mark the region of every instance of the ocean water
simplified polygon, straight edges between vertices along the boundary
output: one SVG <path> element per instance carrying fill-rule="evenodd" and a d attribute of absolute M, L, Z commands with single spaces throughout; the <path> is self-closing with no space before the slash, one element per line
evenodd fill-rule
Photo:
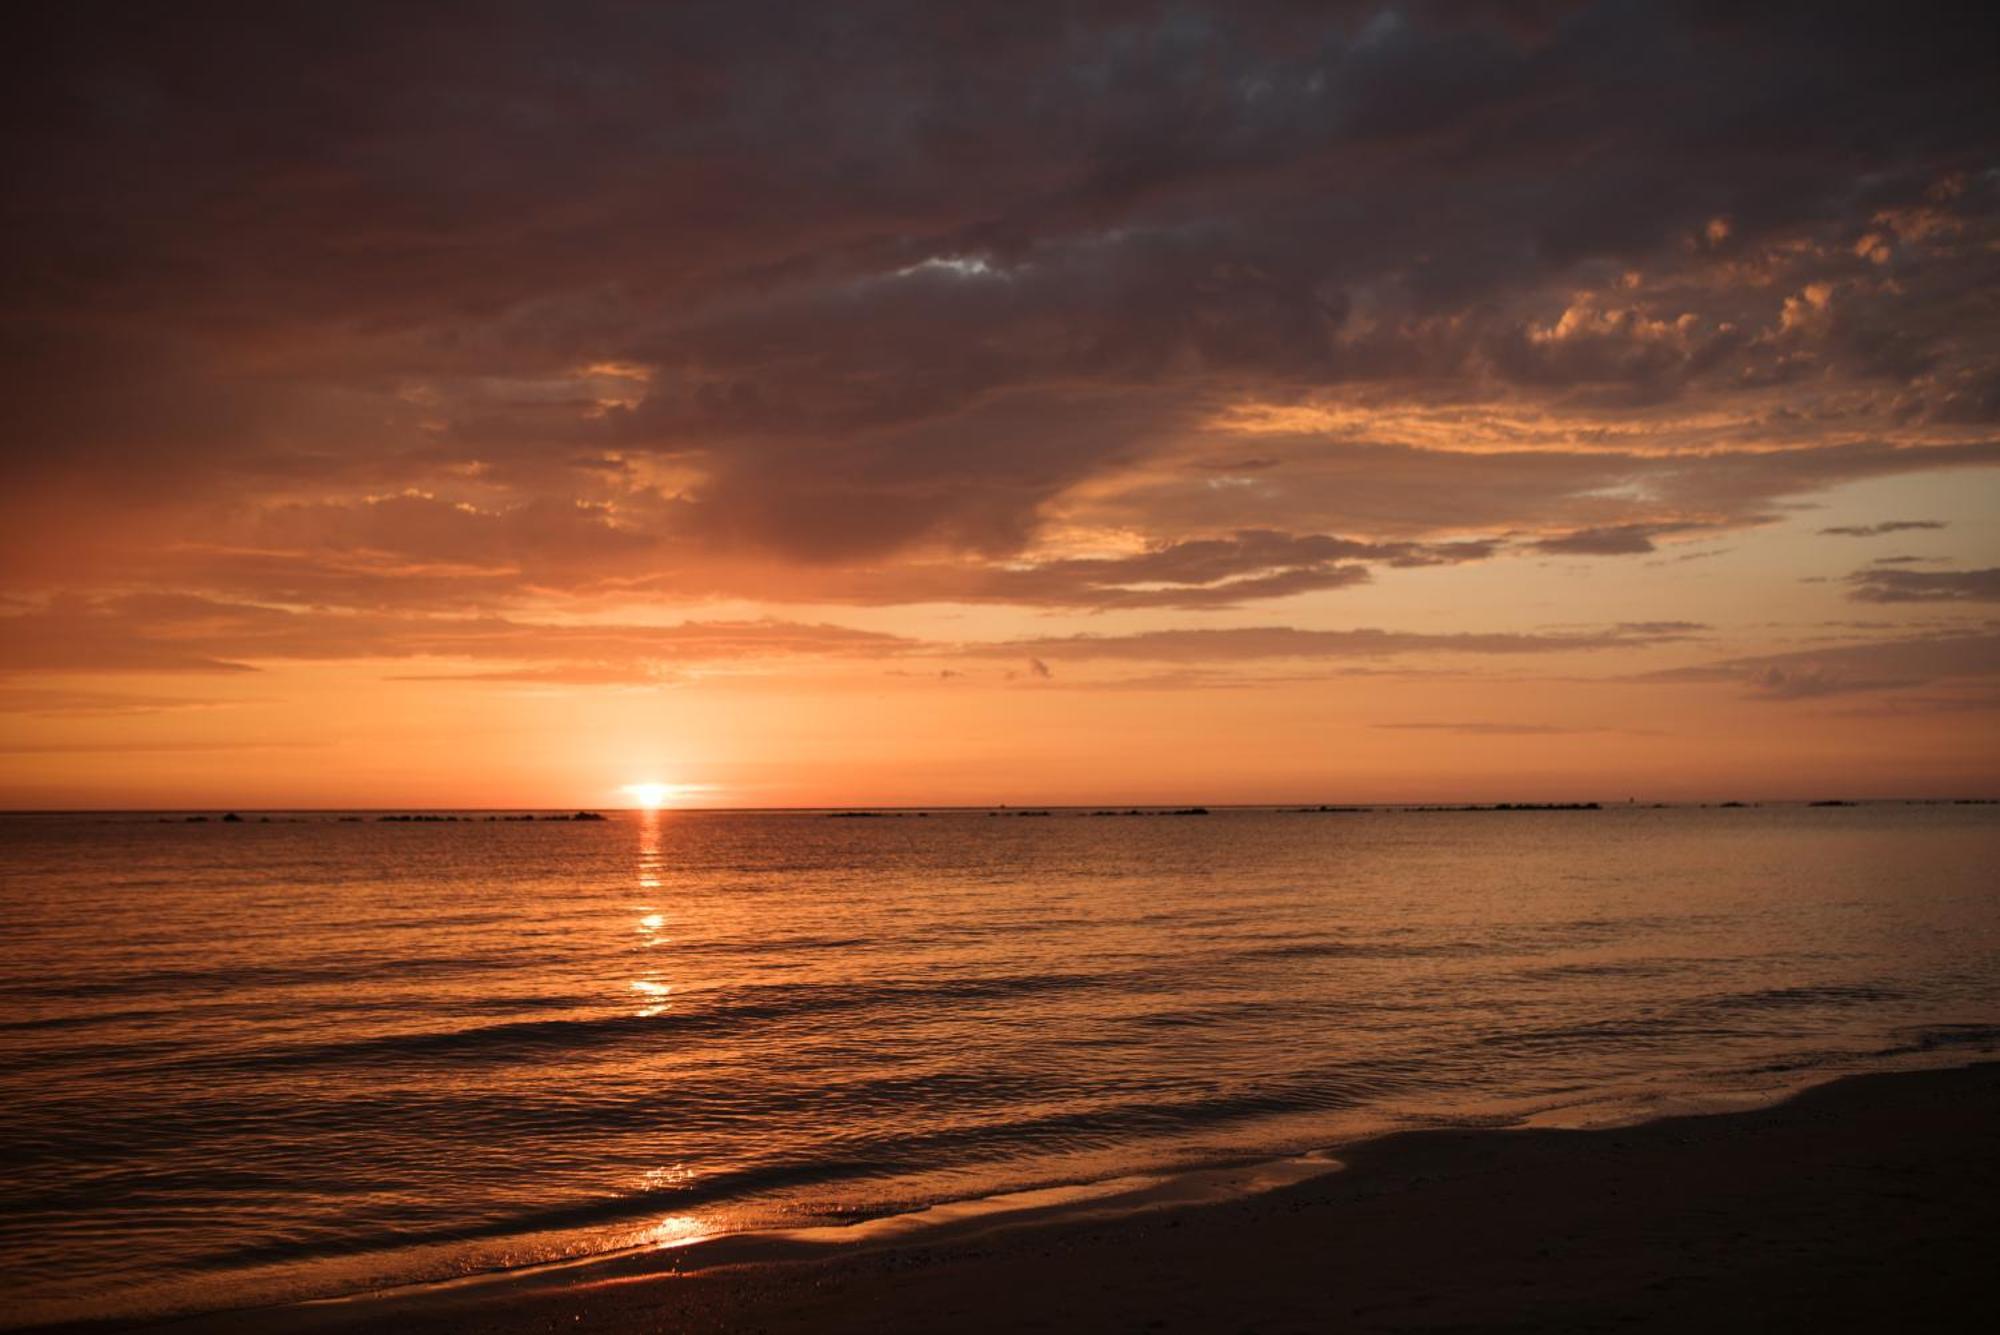
<path fill-rule="evenodd" d="M 756 1228 L 850 1220 L 1031 1187 L 1280 1155 L 1413 1124 L 1604 1121 L 1761 1098 L 1844 1071 L 1964 1058 L 2000 1041 L 2000 807 L 1868 804 L 1528 812 L 1218 810 L 1208 816 L 942 813 L 856 820 L 809 813 L 622 813 L 603 823 L 343 821 L 321 814 L 228 824 L 133 816 L 0 817 L 0 1313 L 13 1324 L 286 1301 Z"/>

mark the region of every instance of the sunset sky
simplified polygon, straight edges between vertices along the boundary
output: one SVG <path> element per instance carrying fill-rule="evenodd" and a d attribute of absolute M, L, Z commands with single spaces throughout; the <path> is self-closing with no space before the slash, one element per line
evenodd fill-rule
<path fill-rule="evenodd" d="M 2000 121 L 1991 36 L 1951 6 L 1667 4 L 731 4 L 40 5 L 8 9 L 0 411 L 0 807 L 610 806 L 643 780 L 692 805 L 1774 798 L 2000 794 Z"/>

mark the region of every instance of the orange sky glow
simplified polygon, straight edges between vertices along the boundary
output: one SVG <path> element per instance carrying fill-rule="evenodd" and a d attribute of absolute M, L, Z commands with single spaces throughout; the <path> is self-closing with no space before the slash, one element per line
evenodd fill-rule
<path fill-rule="evenodd" d="M 2000 166 L 1990 161 L 1977 76 L 1871 83 L 1866 143 L 1775 117 L 1854 90 L 1837 52 L 1766 69 L 1757 18 L 1606 56 L 1604 25 L 1416 9 L 1266 15 L 1120 10 L 1052 33 L 966 21 L 906 32 L 687 31 L 665 13 L 626 33 L 462 30 L 447 13 L 401 23 L 396 42 L 266 20 L 200 49 L 147 33 L 49 29 L 22 93 L 44 112 L 11 142 L 0 530 L 0 806 L 12 808 L 730 806 L 2000 796 Z M 1659 107 L 1624 95 L 1632 81 L 1679 92 Z"/>

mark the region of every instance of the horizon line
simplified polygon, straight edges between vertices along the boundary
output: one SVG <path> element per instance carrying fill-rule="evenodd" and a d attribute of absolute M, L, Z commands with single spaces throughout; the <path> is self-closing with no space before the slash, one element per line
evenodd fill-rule
<path fill-rule="evenodd" d="M 1446 798 L 1415 800 L 1282 800 L 1251 802 L 1188 801 L 1008 802 L 982 803 L 849 803 L 703 806 L 675 805 L 658 807 L 578 804 L 474 806 L 406 804 L 387 806 L 236 806 L 216 804 L 196 806 L 0 807 L 0 816 L 241 813 L 262 814 L 371 814 L 405 812 L 510 813 L 577 812 L 743 814 L 836 812 L 1056 810 L 1072 811 L 1125 810 L 1224 810 L 1413 809 L 1443 807 L 1580 807 L 1594 804 L 1601 808 L 1718 807 L 1733 803 L 1744 805 L 1808 805 L 1819 803 L 1942 805 L 1957 804 L 2000 804 L 2000 794 L 1960 794 L 1925 796 L 1821 796 L 1813 797 L 1650 798 L 1502 799 Z"/>

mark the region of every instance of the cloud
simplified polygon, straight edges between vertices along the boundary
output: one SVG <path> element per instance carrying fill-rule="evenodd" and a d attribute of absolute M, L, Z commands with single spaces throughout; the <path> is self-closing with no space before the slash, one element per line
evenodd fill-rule
<path fill-rule="evenodd" d="M 1820 529 L 1819 534 L 1858 537 L 1871 537 L 1906 531 L 1937 530 L 1949 527 L 1944 521 L 1916 520 L 1891 520 L 1871 524 L 1835 526 Z"/>
<path fill-rule="evenodd" d="M 1025 655 L 1060 661 L 1232 662 L 1262 659 L 1371 659 L 1436 653 L 1504 656 L 1623 648 L 1687 640 L 1700 629 L 1687 622 L 1573 633 L 1431 633 L 1375 629 L 1321 630 L 1281 626 L 1171 629 L 1119 635 L 1081 635 L 963 645 L 960 650 L 971 657 L 1018 657 Z"/>
<path fill-rule="evenodd" d="M 1630 306 L 1608 305 L 1594 294 L 1583 293 L 1549 323 L 1524 323 L 1496 331 L 1485 340 L 1484 352 L 1503 380 L 1541 387 L 1612 386 L 1622 391 L 1609 401 L 1634 404 L 1672 397 L 1697 373 L 1715 367 L 1746 343 L 1746 335 L 1731 322 L 1714 323 L 1690 311 L 1668 318 Z"/>
<path fill-rule="evenodd" d="M 479 683 L 515 683 L 537 685 L 653 687 L 675 683 L 683 675 L 648 658 L 634 658 L 619 662 L 580 663 L 467 672 L 393 673 L 386 678 L 392 681 Z"/>
<path fill-rule="evenodd" d="M 1708 526 L 1697 523 L 1654 523 L 1622 525 L 1584 529 L 1538 540 L 1531 545 L 1534 550 L 1548 554 L 1571 555 L 1625 555 L 1650 553 L 1657 550 L 1654 539 L 1672 534 L 1698 530 Z"/>
<path fill-rule="evenodd" d="M 1791 700 L 1860 691 L 1882 690 L 1914 684 L 1922 678 L 1892 677 L 1855 677 L 1820 662 L 1806 662 L 1797 664 L 1773 664 L 1750 670 L 1745 679 L 1754 694 L 1766 699 Z"/>
<path fill-rule="evenodd" d="M 661 685 L 678 680 L 689 667 L 809 659 L 887 659 L 913 656 L 1016 660 L 1038 679 L 1052 678 L 1054 662 L 1100 660 L 1207 663 L 1265 660 L 1369 660 L 1430 654 L 1507 656 L 1636 647 L 1696 640 L 1706 628 L 1686 621 L 1631 622 L 1600 629 L 1541 633 L 1433 633 L 1376 629 L 1323 630 L 1282 627 L 1166 629 L 1118 635 L 1087 635 L 947 643 L 832 625 L 780 621 L 687 621 L 665 624 L 540 622 L 494 616 L 300 610 L 179 595 L 129 595 L 110 599 L 62 599 L 43 608 L 0 616 L 0 674 L 126 672 L 235 674 L 278 663 L 420 660 L 479 665 L 398 672 L 391 679 L 591 685 Z"/>
<path fill-rule="evenodd" d="M 1510 531 L 1555 554 L 1643 554 L 1665 536 L 1761 523 L 1776 502 L 1863 477 L 1994 463 L 1995 347 L 1982 302 L 1999 279 L 1990 74 L 1978 45 L 1877 6 L 1742 11 L 1645 1 L 1547 6 L 1205 4 L 1092 8 L 1054 26 L 896 6 L 512 6 L 497 15 L 355 3 L 335 17 L 300 8 L 74 6 L 9 23 L 19 125 L 1 163 L 21 200 L 0 233 L 0 375 L 0 580 L 20 589 L 154 590 L 372 612 L 475 607 L 501 614 L 548 599 L 975 600 L 1073 608 L 1219 608 L 1346 587 L 1430 560 L 1481 559 Z M 1309 407 L 1344 415 L 1338 428 L 1244 439 L 1231 414 Z"/>
<path fill-rule="evenodd" d="M 2000 692 L 1989 690 L 1949 694 L 1928 694 L 1899 696 L 1880 700 L 1864 705 L 1851 706 L 1835 711 L 1841 717 L 1870 718 L 1901 718 L 2000 711 Z"/>
<path fill-rule="evenodd" d="M 266 662 L 429 658 L 559 664 L 531 672 L 555 672 L 569 680 L 607 680 L 635 671 L 650 679 L 653 664 L 805 657 L 884 657 L 908 651 L 914 642 L 897 636 L 836 626 L 767 620 L 687 622 L 664 625 L 539 623 L 488 616 L 450 616 L 304 611 L 178 595 L 137 595 L 97 600 L 62 599 L 43 609 L 0 617 L 0 672 L 249 672 Z M 504 679 L 526 679 L 511 669 L 501 670 Z"/>
<path fill-rule="evenodd" d="M 223 708 L 239 703 L 198 698 L 109 691 L 44 687 L 0 687 L 0 712 L 56 717 L 108 717 Z"/>
<path fill-rule="evenodd" d="M 1955 571 L 1919 571 L 1904 569 L 1867 568 L 1853 573 L 1847 579 L 1852 586 L 1849 597 L 1861 601 L 1882 603 L 1957 601 L 2000 601 L 2000 567 L 1977 570 Z"/>
<path fill-rule="evenodd" d="M 27 756 L 79 754 L 119 755 L 160 753 L 165 754 L 311 749 L 330 745 L 322 741 L 150 741 L 129 740 L 112 742 L 0 743 L 0 754 Z"/>
<path fill-rule="evenodd" d="M 1774 700 L 1795 700 L 1850 693 L 1879 691 L 1948 680 L 1981 678 L 2000 674 L 2000 634 L 1948 634 L 1897 638 L 1735 659 L 1644 674 L 1642 681 L 1739 682 L 1752 697 Z"/>
<path fill-rule="evenodd" d="M 1296 535 L 1266 530 L 1241 530 L 1229 535 L 1158 544 L 1140 553 L 1109 557 L 1062 558 L 969 570 L 965 567 L 905 568 L 896 582 L 905 598 L 924 588 L 935 599 L 1110 610 L 1140 608 L 1224 608 L 1251 601 L 1364 584 L 1372 578 L 1366 561 L 1400 568 L 1456 564 L 1489 559 L 1505 546 L 1499 539 L 1379 543 L 1322 535 Z"/>
<path fill-rule="evenodd" d="M 1713 559 L 1727 554 L 1736 549 L 1732 548 L 1712 548 L 1706 550 L 1682 553 L 1648 563 L 1649 565 L 1660 566 L 1682 564 L 1694 561 Z"/>
<path fill-rule="evenodd" d="M 1443 732 L 1476 736 L 1524 736 L 1571 735 L 1597 732 L 1601 729 L 1569 727 L 1551 724 L 1464 721 L 1460 722 L 1395 722 L 1371 724 L 1374 728 L 1386 730 L 1422 731 Z"/>
<path fill-rule="evenodd" d="M 1281 428 L 1229 419 L 1235 432 L 1249 431 L 1279 464 L 1221 485 L 1197 469 L 1201 448 L 1102 481 L 1062 513 L 1068 523 L 1144 529 L 1155 524 L 1194 530 L 1217 529 L 1253 508 L 1265 527 L 1302 533 L 1335 519 L 1329 530 L 1420 541 L 1470 531 L 1499 536 L 1526 530 L 1558 554 L 1643 554 L 1667 541 L 1775 522 L 1789 500 L 1833 486 L 1915 471 L 2000 467 L 2000 441 L 1915 446 L 1870 439 L 1738 451 L 1718 447 L 1709 433 L 1672 428 L 1670 450 L 1648 445 L 1645 423 L 1601 414 L 1563 429 L 1563 443 L 1530 448 L 1525 438 L 1562 424 L 1520 418 L 1507 410 L 1461 407 L 1413 414 L 1398 406 L 1269 410 Z"/>

